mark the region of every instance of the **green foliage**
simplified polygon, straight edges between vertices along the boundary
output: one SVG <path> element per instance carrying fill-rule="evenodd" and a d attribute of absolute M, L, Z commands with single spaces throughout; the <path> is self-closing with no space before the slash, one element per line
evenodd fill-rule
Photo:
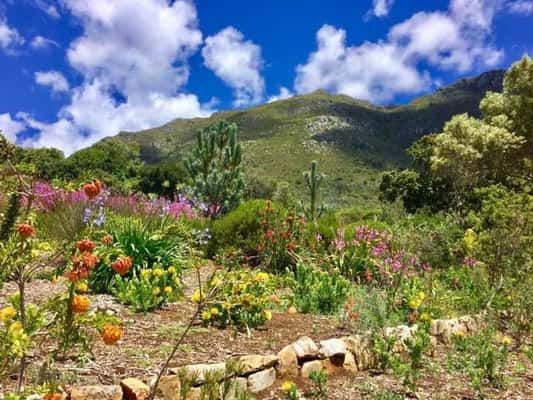
<path fill-rule="evenodd" d="M 212 238 L 208 245 L 208 255 L 212 258 L 218 251 L 230 248 L 234 248 L 239 249 L 246 255 L 252 256 L 257 254 L 257 245 L 263 229 L 259 218 L 261 210 L 266 206 L 266 201 L 262 200 L 248 200 L 239 205 L 236 209 L 223 216 L 223 217 L 214 221 L 211 226 L 211 232 Z"/>
<path fill-rule="evenodd" d="M 140 190 L 144 193 L 149 194 L 153 193 L 171 198 L 176 194 L 178 184 L 182 184 L 186 182 L 187 172 L 181 165 L 174 163 L 163 163 L 156 165 L 144 165 L 140 168 L 139 175 L 139 181 L 138 185 Z"/>
<path fill-rule="evenodd" d="M 36 176 L 38 179 L 51 180 L 61 175 L 64 171 L 64 165 L 65 157 L 62 151 L 52 148 L 40 148 L 36 149 L 28 148 L 20 148 L 17 156 L 18 162 L 32 165 Z"/>
<path fill-rule="evenodd" d="M 0 242 L 5 242 L 9 237 L 13 229 L 15 223 L 20 212 L 21 205 L 20 204 L 20 195 L 16 192 L 14 192 L 9 195 L 9 200 L 6 211 L 3 216 L 2 223 L 0 227 Z"/>
<path fill-rule="evenodd" d="M 453 369 L 463 371 L 468 374 L 472 386 L 480 398 L 484 398 L 484 387 L 488 385 L 493 387 L 500 388 L 504 386 L 504 379 L 503 374 L 505 370 L 508 358 L 510 339 L 506 337 L 501 338 L 498 343 L 493 330 L 488 328 L 472 335 L 456 335 L 453 339 L 455 352 L 449 353 L 448 358 L 449 366 Z"/>
<path fill-rule="evenodd" d="M 349 299 L 345 307 L 344 322 L 349 324 L 353 331 L 375 331 L 390 326 L 394 326 L 400 319 L 392 315 L 389 305 L 390 301 L 388 292 L 382 289 L 360 285 L 354 285 Z"/>
<path fill-rule="evenodd" d="M 240 203 L 244 190 L 244 180 L 241 168 L 242 156 L 242 147 L 237 143 L 236 132 L 237 128 L 236 124 L 222 121 L 205 129 L 197 134 L 197 145 L 185 161 L 185 166 L 193 181 L 195 193 L 209 208 L 209 215 L 217 217 L 232 210 Z"/>
<path fill-rule="evenodd" d="M 178 300 L 182 293 L 182 287 L 181 280 L 176 268 L 172 267 L 165 270 L 154 265 L 154 269 L 144 269 L 140 270 L 139 274 L 128 278 L 124 278 L 116 273 L 111 284 L 112 287 L 111 292 L 121 303 L 131 306 L 134 311 L 139 312 L 147 312 L 159 307 L 166 302 Z"/>
<path fill-rule="evenodd" d="M 132 268 L 122 277 L 127 278 L 139 275 L 141 269 L 148 269 L 158 266 L 166 270 L 170 267 L 176 267 L 180 273 L 185 266 L 185 247 L 188 243 L 184 238 L 177 235 L 176 224 L 181 224 L 168 218 L 151 221 L 155 224 L 150 224 L 138 217 L 111 217 L 106 227 L 112 238 L 112 244 L 104 246 L 99 250 L 100 261 L 91 273 L 89 283 L 92 289 L 100 293 L 110 293 L 111 284 L 116 272 L 110 267 L 113 262 L 120 257 L 127 256 L 131 257 L 133 264 Z"/>
<path fill-rule="evenodd" d="M 202 318 L 206 324 L 212 324 L 222 327 L 230 326 L 239 329 L 249 330 L 264 323 L 272 317 L 271 312 L 267 310 L 270 303 L 270 296 L 274 293 L 275 283 L 272 276 L 262 271 L 245 269 L 240 269 L 229 271 L 219 271 L 203 291 L 204 294 L 216 290 L 216 296 L 208 302 L 205 310 L 202 314 Z M 201 296 L 198 290 L 193 295 L 193 301 L 198 302 Z"/>
<path fill-rule="evenodd" d="M 294 274 L 294 279 L 293 286 L 295 306 L 304 313 L 332 314 L 337 312 L 346 301 L 350 288 L 351 284 L 336 271 L 322 271 L 311 265 L 301 262 L 296 267 Z"/>
<path fill-rule="evenodd" d="M 325 176 L 317 173 L 317 161 L 312 161 L 311 166 L 311 170 L 304 172 L 304 176 L 308 191 L 309 195 L 309 203 L 306 207 L 302 202 L 301 206 L 308 221 L 315 223 L 316 221 L 322 214 L 325 209 L 325 204 L 319 204 L 319 189 L 322 182 Z"/>
<path fill-rule="evenodd" d="M 279 204 L 285 208 L 291 208 L 294 204 L 295 200 L 290 190 L 290 183 L 286 181 L 281 181 L 277 183 L 276 189 L 271 199 L 278 204 Z"/>
<path fill-rule="evenodd" d="M 309 378 L 313 384 L 313 390 L 311 396 L 312 397 L 320 400 L 324 400 L 328 399 L 328 378 L 329 378 L 328 374 L 325 370 L 315 371 L 310 372 Z"/>

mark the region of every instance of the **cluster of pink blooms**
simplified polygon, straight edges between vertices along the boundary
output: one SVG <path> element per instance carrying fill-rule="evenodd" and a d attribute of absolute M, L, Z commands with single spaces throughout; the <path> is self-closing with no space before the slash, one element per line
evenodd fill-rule
<path fill-rule="evenodd" d="M 178 217 L 194 218 L 197 214 L 191 204 L 184 197 L 180 196 L 172 200 L 161 197 L 151 197 L 141 194 L 124 195 L 116 194 L 111 195 L 107 192 L 101 194 L 102 206 L 117 211 L 127 212 L 133 214 L 158 215 L 167 215 Z M 35 196 L 32 205 L 36 210 L 43 212 L 49 212 L 58 206 L 80 205 L 88 205 L 89 199 L 83 190 L 70 191 L 60 188 L 55 188 L 45 182 L 37 182 L 35 185 Z"/>

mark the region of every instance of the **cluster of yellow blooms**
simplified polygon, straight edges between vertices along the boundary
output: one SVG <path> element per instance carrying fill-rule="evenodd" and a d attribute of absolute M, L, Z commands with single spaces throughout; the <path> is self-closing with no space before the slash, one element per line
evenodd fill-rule
<path fill-rule="evenodd" d="M 409 307 L 413 310 L 417 310 L 425 299 L 426 297 L 425 293 L 423 292 L 419 292 L 415 298 L 410 300 L 409 303 Z"/>
<path fill-rule="evenodd" d="M 24 352 L 25 347 L 29 344 L 29 338 L 24 331 L 22 323 L 19 321 L 13 321 L 17 314 L 17 311 L 13 307 L 9 306 L 0 310 L 0 321 L 7 325 L 7 333 L 8 343 L 10 343 L 10 353 L 15 356 L 20 357 Z"/>

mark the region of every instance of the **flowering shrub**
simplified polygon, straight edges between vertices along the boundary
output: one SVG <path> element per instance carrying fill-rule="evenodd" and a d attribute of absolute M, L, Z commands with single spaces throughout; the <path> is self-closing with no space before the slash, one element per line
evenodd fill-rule
<path fill-rule="evenodd" d="M 139 274 L 129 278 L 124 278 L 118 273 L 112 281 L 112 293 L 121 302 L 131 306 L 136 311 L 146 312 L 160 306 L 167 301 L 177 300 L 182 295 L 182 284 L 176 267 L 170 267 L 166 270 L 156 266 L 152 269 L 142 269 Z"/>
<path fill-rule="evenodd" d="M 230 271 L 219 271 L 202 292 L 198 290 L 193 294 L 192 300 L 197 303 L 201 300 L 201 295 L 216 289 L 216 295 L 207 305 L 201 317 L 206 324 L 213 324 L 221 327 L 232 326 L 238 329 L 246 328 L 247 330 L 263 324 L 267 320 L 271 319 L 272 315 L 268 309 L 270 305 L 270 297 L 274 294 L 275 284 L 271 275 L 265 272 L 247 269 L 241 269 Z"/>

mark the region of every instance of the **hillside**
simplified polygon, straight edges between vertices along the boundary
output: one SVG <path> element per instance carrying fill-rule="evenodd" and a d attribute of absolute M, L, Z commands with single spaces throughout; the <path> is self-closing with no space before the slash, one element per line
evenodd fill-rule
<path fill-rule="evenodd" d="M 405 150 L 413 141 L 428 133 L 441 131 L 444 123 L 453 115 L 466 112 L 472 115 L 479 115 L 478 104 L 487 90 L 501 91 L 504 71 L 491 71 L 474 78 L 461 80 L 430 95 L 419 98 L 406 105 L 382 107 L 341 95 L 332 95 L 322 91 L 278 101 L 249 109 L 216 113 L 209 118 L 191 119 L 177 119 L 161 127 L 139 132 L 122 132 L 114 140 L 139 143 L 141 160 L 151 163 L 180 158 L 194 140 L 197 131 L 223 118 L 236 123 L 239 128 L 239 137 L 244 146 L 245 162 L 247 175 L 261 180 L 275 179 L 288 181 L 297 192 L 303 188 L 302 173 L 314 158 L 319 162 L 319 170 L 328 176 L 325 186 L 326 201 L 345 204 L 375 201 L 379 174 L 383 170 L 408 164 Z"/>

